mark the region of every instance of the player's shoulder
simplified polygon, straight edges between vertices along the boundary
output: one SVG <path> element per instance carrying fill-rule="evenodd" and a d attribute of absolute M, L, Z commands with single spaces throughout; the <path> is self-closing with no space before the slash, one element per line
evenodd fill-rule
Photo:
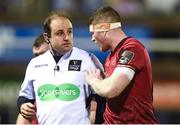
<path fill-rule="evenodd" d="M 48 62 L 45 60 L 50 59 L 46 57 L 49 56 L 50 52 L 48 51 L 43 54 L 38 56 L 31 59 L 29 63 L 31 65 L 36 65 L 43 62 Z"/>
<path fill-rule="evenodd" d="M 137 46 L 145 48 L 144 47 L 144 46 L 141 42 L 141 41 L 133 37 L 128 37 L 125 39 L 125 43 L 129 45 L 133 45 L 137 47 Z"/>

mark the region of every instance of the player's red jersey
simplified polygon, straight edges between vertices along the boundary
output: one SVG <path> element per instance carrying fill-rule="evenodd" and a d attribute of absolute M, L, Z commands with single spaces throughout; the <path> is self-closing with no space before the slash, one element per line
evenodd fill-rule
<path fill-rule="evenodd" d="M 105 123 L 109 124 L 122 123 L 158 123 L 156 119 L 154 114 L 153 101 L 153 85 L 152 76 L 151 65 L 148 53 L 144 46 L 138 41 L 136 39 L 129 37 L 127 37 L 118 44 L 114 51 L 110 54 L 106 60 L 105 65 L 105 73 L 106 77 L 108 77 L 112 74 L 113 70 L 117 67 L 128 67 L 134 70 L 135 71 L 135 75 L 131 82 L 128 86 L 119 96 L 109 99 L 107 99 L 106 105 L 106 109 L 104 115 L 104 117 Z"/>

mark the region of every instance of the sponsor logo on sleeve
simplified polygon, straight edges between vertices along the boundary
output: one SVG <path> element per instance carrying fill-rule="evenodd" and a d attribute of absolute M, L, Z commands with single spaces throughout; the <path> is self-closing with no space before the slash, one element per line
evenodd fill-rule
<path fill-rule="evenodd" d="M 81 66 L 82 60 L 70 60 L 69 62 L 68 71 L 80 71 L 81 70 Z"/>
<path fill-rule="evenodd" d="M 134 53 L 128 50 L 125 50 L 120 56 L 119 62 L 122 64 L 127 64 L 133 59 L 134 55 Z"/>

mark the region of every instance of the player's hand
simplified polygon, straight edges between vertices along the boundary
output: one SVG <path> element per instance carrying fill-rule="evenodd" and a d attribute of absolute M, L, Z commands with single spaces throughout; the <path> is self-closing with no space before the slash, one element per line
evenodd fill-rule
<path fill-rule="evenodd" d="M 85 75 L 86 79 L 86 81 L 89 82 L 87 83 L 91 85 L 92 81 L 92 80 L 97 79 L 101 79 L 101 74 L 99 69 L 91 69 L 86 72 L 86 77 Z"/>
<path fill-rule="evenodd" d="M 31 119 L 36 116 L 36 106 L 33 104 L 29 102 L 30 103 L 25 103 L 21 105 L 20 110 L 22 116 L 27 119 Z"/>

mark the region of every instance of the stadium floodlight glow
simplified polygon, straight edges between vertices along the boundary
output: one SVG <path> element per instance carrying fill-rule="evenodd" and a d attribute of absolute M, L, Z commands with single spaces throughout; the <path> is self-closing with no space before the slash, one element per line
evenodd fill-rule
<path fill-rule="evenodd" d="M 120 22 L 116 22 L 114 23 L 103 23 L 95 24 L 91 24 L 89 27 L 90 32 L 94 32 L 97 31 L 95 32 L 105 31 L 109 31 L 109 30 L 121 27 L 121 23 Z"/>

